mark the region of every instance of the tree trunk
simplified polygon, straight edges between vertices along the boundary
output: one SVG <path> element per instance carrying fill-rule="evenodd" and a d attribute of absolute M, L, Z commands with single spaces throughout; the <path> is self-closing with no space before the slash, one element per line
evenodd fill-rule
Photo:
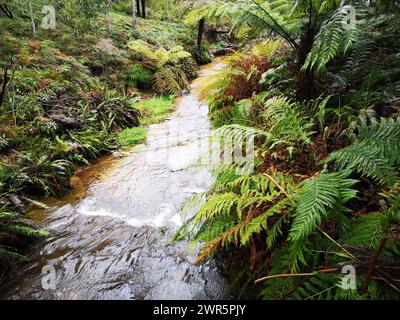
<path fill-rule="evenodd" d="M 136 18 L 137 20 L 136 13 L 136 7 L 135 0 L 132 0 L 132 27 L 135 28 L 136 24 Z"/>
<path fill-rule="evenodd" d="M 142 6 L 142 18 L 145 19 L 146 19 L 146 0 L 141 0 Z"/>
<path fill-rule="evenodd" d="M 36 33 L 36 27 L 34 19 L 33 11 L 31 1 L 28 1 L 29 8 L 31 20 L 32 25 L 32 29 L 34 36 Z"/>
<path fill-rule="evenodd" d="M 202 41 L 204 32 L 205 22 L 205 18 L 201 18 L 198 25 L 198 31 L 197 44 L 198 52 L 201 53 L 202 49 Z"/>
<path fill-rule="evenodd" d="M 109 0 L 108 3 L 107 12 L 106 14 L 107 18 L 107 22 L 110 35 L 111 35 L 112 31 L 111 24 L 111 19 L 110 12 L 112 4 L 112 0 Z"/>
<path fill-rule="evenodd" d="M 2 84 L 0 90 L 0 107 L 2 106 L 4 99 L 4 98 L 6 91 L 7 85 L 9 80 L 8 73 L 8 66 L 6 66 L 4 70 L 4 72 Z"/>
<path fill-rule="evenodd" d="M 166 0 L 166 17 L 168 21 L 170 18 L 170 9 L 169 0 Z"/>
<path fill-rule="evenodd" d="M 306 26 L 306 31 L 304 31 L 299 43 L 300 51 L 298 52 L 297 67 L 297 83 L 296 96 L 299 101 L 310 100 L 314 96 L 315 92 L 315 81 L 314 72 L 308 68 L 307 70 L 301 70 L 306 60 L 309 53 L 312 49 L 314 42 L 316 32 L 311 25 Z"/>
<path fill-rule="evenodd" d="M 22 2 L 22 0 L 19 0 L 19 4 L 21 9 L 22 14 L 24 14 L 24 8 Z"/>
<path fill-rule="evenodd" d="M 137 13 L 137 17 L 142 17 L 141 13 L 140 2 L 142 0 L 136 0 Z"/>
<path fill-rule="evenodd" d="M 315 81 L 314 72 L 308 69 L 306 70 L 301 70 L 302 66 L 303 66 L 306 59 L 307 55 L 301 54 L 298 60 L 297 69 L 297 82 L 296 97 L 300 101 L 310 100 L 314 96 L 315 92 Z"/>

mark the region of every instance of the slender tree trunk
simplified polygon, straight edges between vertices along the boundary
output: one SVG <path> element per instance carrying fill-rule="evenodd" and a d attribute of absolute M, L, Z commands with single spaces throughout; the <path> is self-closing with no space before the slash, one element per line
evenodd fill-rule
<path fill-rule="evenodd" d="M 137 17 L 142 17 L 141 13 L 140 2 L 142 0 L 136 0 L 137 12 Z"/>
<path fill-rule="evenodd" d="M 202 41 L 204 32 L 205 22 L 205 18 L 202 18 L 199 22 L 198 27 L 198 31 L 197 44 L 198 52 L 201 53 L 202 49 Z"/>
<path fill-rule="evenodd" d="M 141 0 L 142 6 L 142 18 L 145 19 L 146 19 L 146 0 Z"/>
<path fill-rule="evenodd" d="M 132 0 L 132 27 L 135 28 L 136 24 L 136 18 L 137 20 L 136 13 L 136 7 L 135 0 Z"/>
<path fill-rule="evenodd" d="M 110 12 L 112 4 L 112 0 L 109 0 L 108 2 L 107 15 L 106 13 L 107 17 L 107 22 L 110 35 L 112 32 L 111 23 L 111 19 Z"/>
<path fill-rule="evenodd" d="M 19 0 L 19 4 L 21 9 L 22 14 L 24 14 L 24 8 L 22 2 L 22 0 Z"/>
<path fill-rule="evenodd" d="M 4 98 L 6 91 L 7 85 L 9 80 L 8 73 L 8 66 L 6 66 L 4 70 L 4 72 L 2 84 L 0 90 L 0 107 L 2 106 L 4 99 Z"/>
<path fill-rule="evenodd" d="M 140 0 L 135 0 L 136 2 L 136 15 L 139 19 L 140 18 L 142 17 L 142 13 L 140 11 Z"/>
<path fill-rule="evenodd" d="M 170 5 L 169 0 L 166 0 L 166 17 L 168 21 L 170 18 Z"/>
<path fill-rule="evenodd" d="M 29 8 L 32 25 L 32 28 L 33 34 L 36 34 L 36 27 L 34 19 L 33 11 L 31 1 L 28 1 Z"/>

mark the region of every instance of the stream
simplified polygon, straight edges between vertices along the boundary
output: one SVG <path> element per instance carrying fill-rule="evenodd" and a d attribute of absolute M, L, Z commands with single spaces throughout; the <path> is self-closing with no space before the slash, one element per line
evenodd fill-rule
<path fill-rule="evenodd" d="M 51 231 L 51 236 L 33 246 L 29 254 L 30 260 L 22 269 L 19 277 L 10 284 L 6 292 L 0 294 L 0 299 L 222 299 L 229 298 L 228 285 L 214 261 L 198 266 L 192 265 L 197 253 L 188 250 L 188 243 L 184 241 L 170 243 L 171 237 L 187 217 L 180 209 L 183 201 L 191 195 L 207 191 L 213 180 L 209 169 L 197 164 L 198 157 L 207 147 L 202 141 L 207 140 L 210 134 L 211 125 L 208 119 L 208 106 L 200 101 L 199 92 L 213 74 L 225 67 L 220 59 L 202 68 L 197 79 L 191 84 L 191 92 L 178 100 L 177 110 L 162 123 L 149 126 L 148 143 L 127 151 L 124 157 L 118 159 L 108 155 L 74 177 L 74 189 L 62 199 L 45 199 L 48 209 L 33 209 L 27 214 L 37 225 Z M 55 281 L 51 289 L 42 284 L 47 274 L 47 265 L 55 272 Z"/>

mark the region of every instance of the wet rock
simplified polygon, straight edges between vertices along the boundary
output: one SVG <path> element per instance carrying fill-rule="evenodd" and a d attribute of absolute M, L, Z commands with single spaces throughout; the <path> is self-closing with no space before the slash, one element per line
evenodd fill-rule
<path fill-rule="evenodd" d="M 83 181 L 77 176 L 72 176 L 71 178 L 70 176 L 69 183 L 70 187 L 74 189 L 82 189 L 83 187 Z"/>
<path fill-rule="evenodd" d="M 229 55 L 235 53 L 235 49 L 231 48 L 222 48 L 220 49 L 216 49 L 212 50 L 212 54 L 216 57 L 220 56 L 224 56 Z"/>
<path fill-rule="evenodd" d="M 212 53 L 215 57 L 228 55 L 232 54 L 236 52 L 237 48 L 235 45 L 229 44 L 222 44 L 222 48 L 219 48 L 212 50 Z"/>
<path fill-rule="evenodd" d="M 67 110 L 69 109 L 63 107 L 59 107 L 51 112 L 49 116 L 49 119 L 55 122 L 60 127 L 65 130 L 68 129 L 78 129 L 83 127 L 83 122 L 80 117 L 82 116 L 77 112 L 72 109 Z"/>
<path fill-rule="evenodd" d="M 26 213 L 27 209 L 26 205 L 24 203 L 17 195 L 13 194 L 8 194 L 7 196 L 8 198 L 14 205 L 18 210 L 19 212 Z"/>
<path fill-rule="evenodd" d="M 106 52 L 109 53 L 117 52 L 119 50 L 118 48 L 114 46 L 113 41 L 112 39 L 101 39 L 95 47 L 96 48 Z"/>

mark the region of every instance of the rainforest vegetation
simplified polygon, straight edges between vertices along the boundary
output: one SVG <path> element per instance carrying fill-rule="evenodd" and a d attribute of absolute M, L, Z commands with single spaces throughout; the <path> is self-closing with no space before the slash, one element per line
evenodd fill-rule
<path fill-rule="evenodd" d="M 123 147 L 145 143 L 148 125 L 160 122 L 174 110 L 175 98 L 190 91 L 190 81 L 197 77 L 199 66 L 211 62 L 214 56 L 224 55 L 225 69 L 211 78 L 201 94 L 208 106 L 214 136 L 234 139 L 236 148 L 245 149 L 245 137 L 255 136 L 255 170 L 247 175 L 238 174 L 238 164 L 226 164 L 213 169 L 215 180 L 209 191 L 192 196 L 182 205 L 183 210 L 200 206 L 199 211 L 178 230 L 173 241 L 189 239 L 195 247 L 201 247 L 196 264 L 215 258 L 225 272 L 238 298 L 285 299 L 399 299 L 400 292 L 400 3 L 395 0 L 235 0 L 146 0 L 0 1 L 0 283 L 19 268 L 26 258 L 25 253 L 31 242 L 49 235 L 24 216 L 29 207 L 42 207 L 41 199 L 48 196 L 59 197 L 71 188 L 70 177 L 80 168 L 88 165 L 102 154 L 116 153 Z M 52 13 L 41 8 L 50 4 L 55 8 L 56 26 L 44 28 L 42 22 Z M 348 273 L 352 269 L 356 274 L 354 286 L 344 289 Z"/>

